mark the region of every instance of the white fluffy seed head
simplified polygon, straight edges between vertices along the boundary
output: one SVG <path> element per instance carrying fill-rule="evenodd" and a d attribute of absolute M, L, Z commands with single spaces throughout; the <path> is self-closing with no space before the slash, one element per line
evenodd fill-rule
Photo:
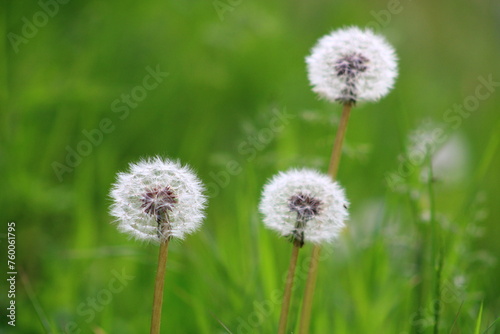
<path fill-rule="evenodd" d="M 355 27 L 336 30 L 321 38 L 313 48 L 310 55 L 306 59 L 309 79 L 314 91 L 321 97 L 333 102 L 348 103 L 353 103 L 357 101 L 376 101 L 383 97 L 392 89 L 398 73 L 397 68 L 397 58 L 391 45 L 386 42 L 385 38 L 368 29 L 362 30 Z"/>
<path fill-rule="evenodd" d="M 343 188 L 329 177 L 314 170 L 306 169 L 293 169 L 286 172 L 281 172 L 275 176 L 265 185 L 260 202 L 259 209 L 262 214 L 265 225 L 269 228 L 276 231 L 282 236 L 287 237 L 300 244 L 307 242 L 316 244 L 333 241 L 338 235 L 348 217 L 348 204 Z"/>
<path fill-rule="evenodd" d="M 113 200 L 111 207 L 111 213 L 114 217 L 120 231 L 128 234 L 136 239 L 149 242 L 158 243 L 167 238 L 173 237 L 183 239 L 185 235 L 193 232 L 200 227 L 203 219 L 206 199 L 203 193 L 204 188 L 201 182 L 188 166 L 182 166 L 179 162 L 155 157 L 130 164 L 128 173 L 118 173 L 116 182 L 113 186 L 110 196 Z"/>

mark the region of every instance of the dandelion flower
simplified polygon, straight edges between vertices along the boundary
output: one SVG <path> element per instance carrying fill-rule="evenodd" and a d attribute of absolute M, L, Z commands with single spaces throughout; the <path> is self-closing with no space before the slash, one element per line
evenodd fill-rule
<path fill-rule="evenodd" d="M 362 30 L 356 27 L 351 27 L 337 30 L 321 38 L 306 59 L 308 70 L 308 76 L 314 92 L 318 93 L 321 97 L 333 102 L 352 103 L 359 101 L 376 101 L 383 97 L 392 89 L 397 73 L 397 60 L 394 50 L 383 37 L 368 29 Z"/>
<path fill-rule="evenodd" d="M 410 132 L 406 149 L 407 153 L 406 159 L 412 166 L 420 169 L 421 175 L 421 181 L 427 183 L 429 174 L 427 160 L 430 158 L 432 162 L 432 173 L 435 178 L 450 184 L 458 182 L 467 175 L 468 163 L 469 159 L 467 159 L 468 153 L 466 140 L 459 134 L 450 135 L 442 130 L 445 128 L 444 124 L 437 123 L 430 120 L 426 120 L 417 128 Z"/>
<path fill-rule="evenodd" d="M 190 168 L 183 166 L 178 162 L 156 157 L 131 164 L 129 173 L 119 173 L 116 181 L 111 192 L 111 196 L 114 201 L 111 207 L 111 213 L 115 218 L 119 230 L 130 235 L 136 239 L 158 243 L 172 237 L 183 239 L 188 234 L 196 230 L 201 224 L 204 217 L 206 198 L 203 194 L 203 185 Z"/>
<path fill-rule="evenodd" d="M 264 222 L 267 227 L 276 231 L 282 236 L 286 237 L 301 246 L 306 242 L 317 244 L 334 240 L 344 226 L 344 222 L 348 217 L 348 203 L 343 189 L 328 176 L 309 169 L 292 170 L 275 175 L 264 188 L 259 208 L 264 217 Z"/>

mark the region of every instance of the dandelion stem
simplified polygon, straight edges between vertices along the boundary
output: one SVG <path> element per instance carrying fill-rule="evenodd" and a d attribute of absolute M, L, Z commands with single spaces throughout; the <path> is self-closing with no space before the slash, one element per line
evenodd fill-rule
<path fill-rule="evenodd" d="M 301 246 L 299 242 L 294 242 L 287 276 L 285 286 L 285 288 L 282 305 L 280 317 L 278 333 L 280 334 L 284 334 L 286 331 L 287 322 L 289 311 L 291 297 L 294 278 L 299 251 Z"/>
<path fill-rule="evenodd" d="M 156 278 L 155 283 L 152 316 L 150 334 L 156 334 L 160 333 L 161 318 L 163 298 L 163 293 L 165 276 L 166 266 L 168 251 L 169 238 L 166 238 L 160 245 Z"/>
<path fill-rule="evenodd" d="M 309 328 L 311 317 L 312 303 L 316 282 L 318 270 L 318 266 L 321 249 L 318 245 L 315 245 L 313 249 L 310 264 L 308 276 L 306 284 L 301 315 L 300 325 L 299 330 L 299 334 L 304 334 L 309 333 Z"/>
<path fill-rule="evenodd" d="M 336 178 L 340 161 L 342 149 L 342 146 L 347 128 L 347 125 L 352 107 L 352 103 L 348 103 L 343 104 L 343 109 L 341 118 L 334 143 L 328 171 L 328 174 L 334 179 Z"/>
<path fill-rule="evenodd" d="M 305 289 L 302 308 L 300 324 L 299 330 L 299 334 L 307 334 L 309 331 L 312 309 L 312 305 L 318 271 L 318 264 L 321 250 L 319 245 L 315 245 L 313 249 L 310 263 L 308 276 Z M 347 126 L 353 104 L 350 102 L 346 102 L 343 106 L 342 114 L 339 126 L 336 135 L 333 147 L 329 166 L 328 173 L 334 180 L 336 178 L 339 166 L 342 150 L 342 146 L 347 128 Z"/>
<path fill-rule="evenodd" d="M 435 274 L 435 284 L 433 305 L 434 315 L 434 326 L 433 333 L 438 334 L 439 332 L 440 319 L 441 287 L 441 280 L 443 264 L 443 252 L 439 230 L 438 222 L 436 218 L 436 211 L 435 207 L 436 205 L 433 187 L 434 180 L 431 149 L 429 145 L 428 150 L 428 166 L 429 170 L 428 179 L 428 188 L 430 208 L 430 219 L 432 230 L 432 257 Z"/>

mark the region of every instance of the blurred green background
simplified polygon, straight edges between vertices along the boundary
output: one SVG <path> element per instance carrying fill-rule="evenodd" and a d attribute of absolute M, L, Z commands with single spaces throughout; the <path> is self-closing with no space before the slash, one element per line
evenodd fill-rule
<path fill-rule="evenodd" d="M 277 171 L 304 165 L 326 171 L 341 106 L 319 101 L 309 88 L 304 59 L 320 36 L 345 25 L 369 26 L 387 37 L 399 54 L 400 73 L 394 90 L 380 102 L 356 106 L 350 121 L 339 178 L 351 202 L 349 226 L 335 245 L 325 246 L 317 285 L 311 333 L 433 333 L 435 304 L 441 306 L 440 333 L 473 333 L 479 321 L 481 333 L 500 333 L 500 324 L 491 325 L 500 314 L 500 270 L 497 257 L 500 251 L 498 148 L 500 137 L 499 86 L 492 86 L 489 98 L 474 99 L 483 77 L 500 83 L 500 2 L 491 1 L 253 1 L 237 0 L 168 2 L 164 1 L 44 1 L 38 2 L 3 1 L 1 12 L 4 41 L 0 47 L 1 173 L 1 269 L 6 272 L 6 223 L 14 220 L 17 230 L 17 322 L 14 331 L 6 323 L 6 281 L 2 278 L 0 331 L 30 333 L 147 333 L 149 328 L 157 247 L 131 241 L 110 223 L 108 194 L 116 173 L 143 156 L 160 155 L 188 162 L 208 186 L 211 196 L 203 229 L 170 247 L 162 325 L 164 333 L 276 333 L 280 304 L 271 302 L 270 296 L 281 291 L 292 245 L 262 226 L 257 209 L 262 184 Z M 420 177 L 428 171 L 425 163 L 408 167 L 408 135 L 423 125 L 445 130 L 446 142 L 436 148 L 436 178 L 430 185 Z M 297 324 L 310 244 L 301 251 L 289 329 Z M 433 220 L 443 241 L 443 266 L 438 295 L 431 250 Z M 412 171 L 398 180 L 396 188 L 386 181 L 402 166 Z M 158 85 L 143 81 L 155 69 L 161 72 Z M 472 103 L 463 115 L 448 110 L 464 103 Z M 277 111 L 282 117 L 279 130 L 269 130 Z M 126 277 L 110 292 L 117 275 Z M 227 167 L 234 160 L 239 168 Z"/>

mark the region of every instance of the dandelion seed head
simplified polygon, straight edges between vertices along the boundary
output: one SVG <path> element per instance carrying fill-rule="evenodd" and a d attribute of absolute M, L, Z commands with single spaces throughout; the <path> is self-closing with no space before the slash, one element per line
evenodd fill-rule
<path fill-rule="evenodd" d="M 119 173 L 110 195 L 113 200 L 111 207 L 111 212 L 120 231 L 128 234 L 136 239 L 144 241 L 158 243 L 167 238 L 173 237 L 183 239 L 185 235 L 193 232 L 199 228 L 204 217 L 206 198 L 203 192 L 204 188 L 201 182 L 188 166 L 182 166 L 179 162 L 155 157 L 130 164 L 128 173 Z"/>
<path fill-rule="evenodd" d="M 265 185 L 260 202 L 259 209 L 263 216 L 264 224 L 269 228 L 276 231 L 279 235 L 288 238 L 302 246 L 306 241 L 316 244 L 333 241 L 343 228 L 348 217 L 348 203 L 344 191 L 337 182 L 332 181 L 330 177 L 310 169 L 293 169 L 286 172 L 282 172 L 275 176 Z"/>
<path fill-rule="evenodd" d="M 397 60 L 394 50 L 383 37 L 368 29 L 362 30 L 356 27 L 351 27 L 334 31 L 320 39 L 311 51 L 310 55 L 306 59 L 309 79 L 314 91 L 321 97 L 333 102 L 352 103 L 359 101 L 376 101 L 386 95 L 392 88 L 397 75 Z"/>
<path fill-rule="evenodd" d="M 450 185 L 460 183 L 468 175 L 469 165 L 469 154 L 467 141 L 460 133 L 450 134 L 445 131 L 447 125 L 427 119 L 426 119 L 415 129 L 409 133 L 407 140 L 406 151 L 407 159 L 412 165 L 414 169 L 419 168 L 421 173 L 420 181 L 427 183 L 429 174 L 428 165 L 428 159 L 432 160 L 433 176 L 442 183 Z"/>

